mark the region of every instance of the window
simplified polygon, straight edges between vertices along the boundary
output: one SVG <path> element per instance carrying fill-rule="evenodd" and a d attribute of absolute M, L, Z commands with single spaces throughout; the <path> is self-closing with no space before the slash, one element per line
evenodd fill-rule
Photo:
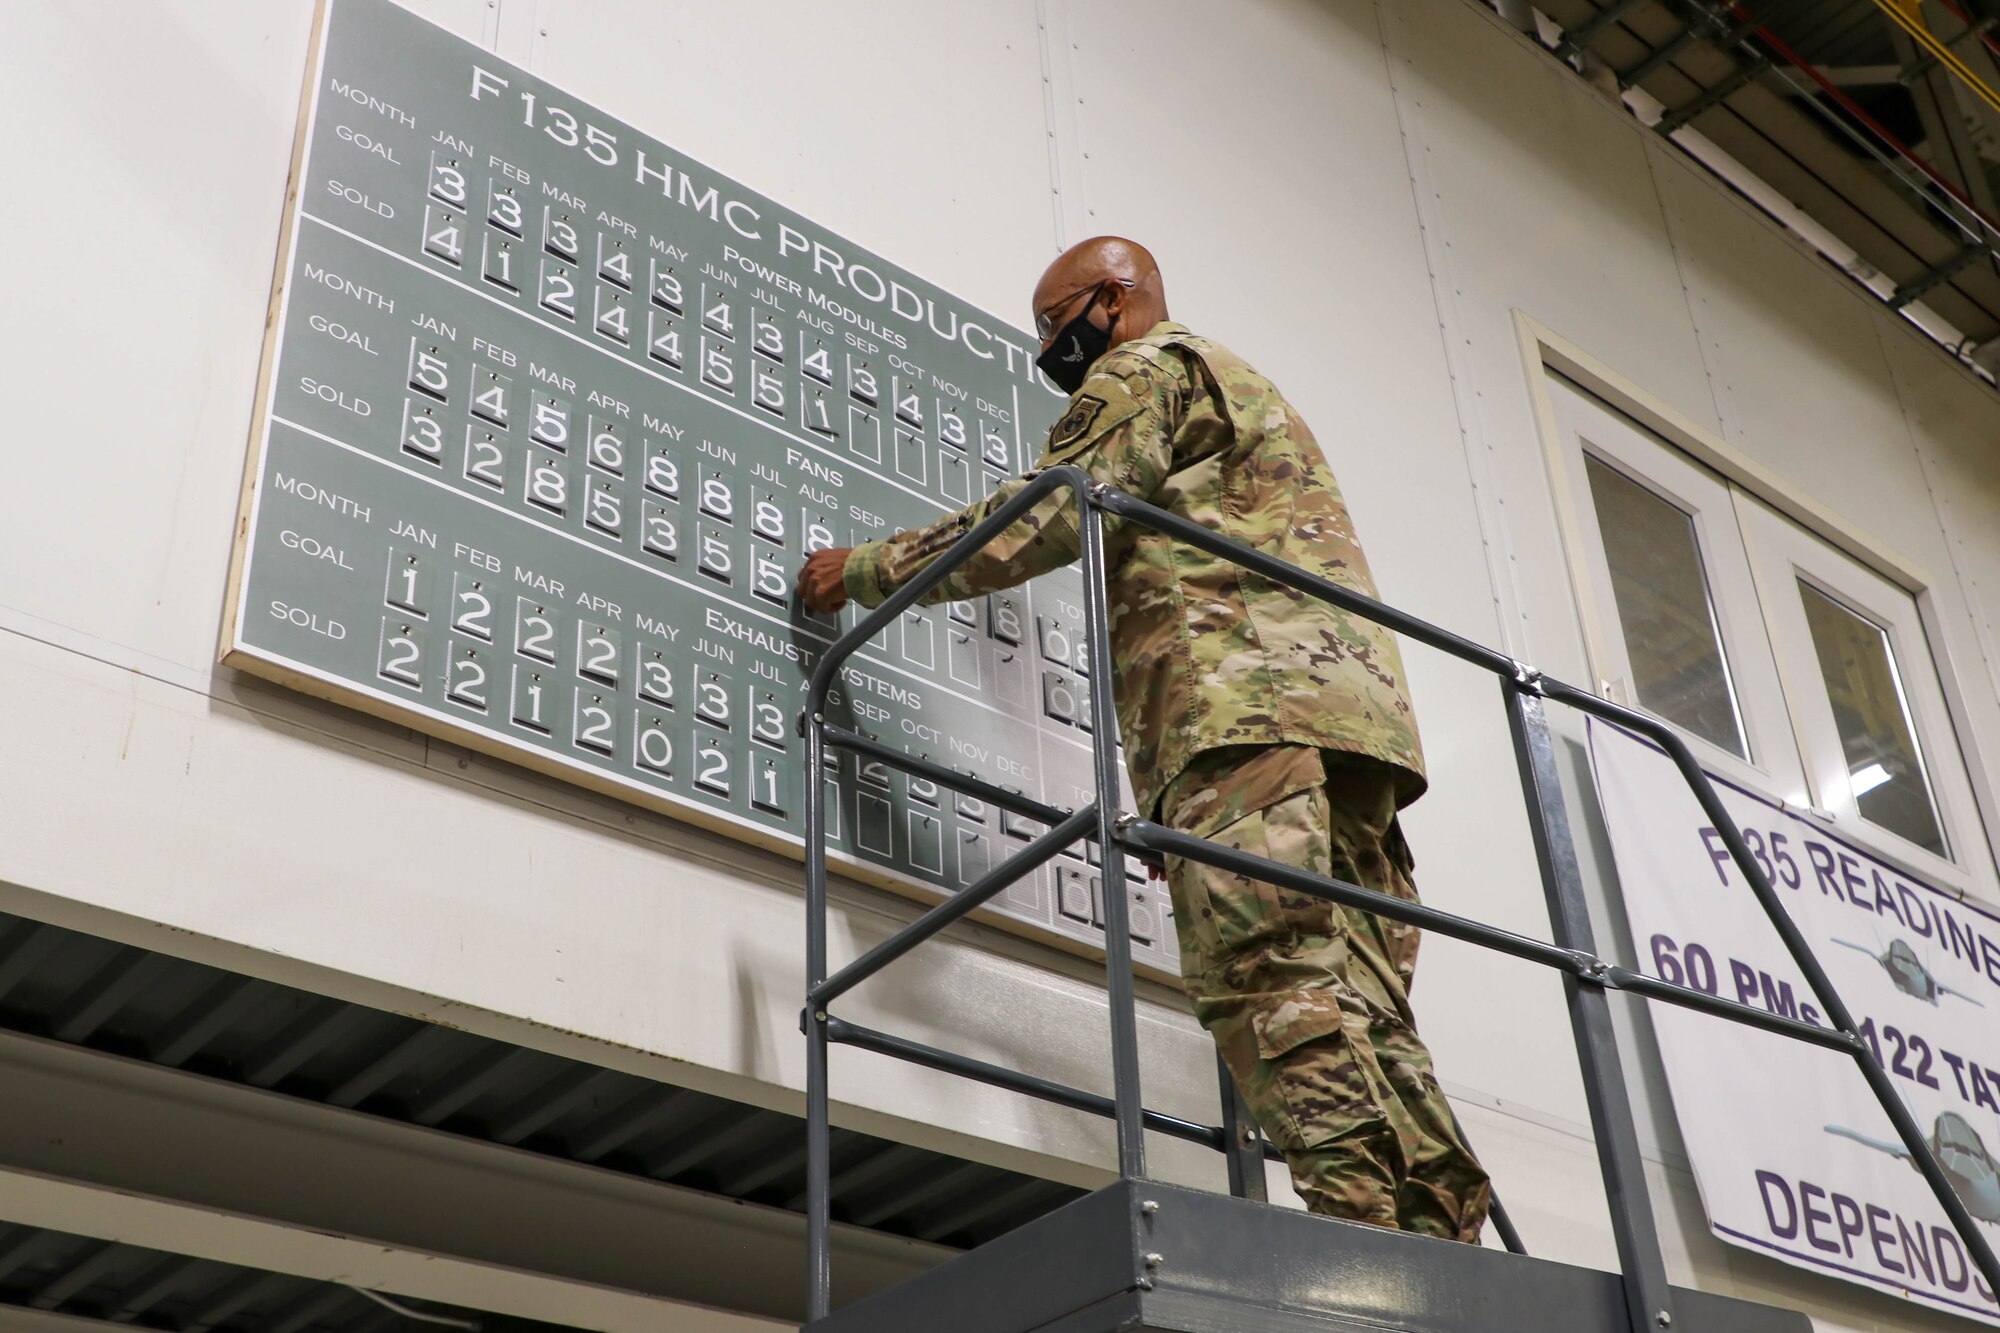
<path fill-rule="evenodd" d="M 1759 501 L 1745 497 L 1739 507 L 1780 659 L 1792 690 L 1814 803 L 1885 853 L 1930 874 L 1980 841 L 1980 818 L 1915 597 Z"/>
<path fill-rule="evenodd" d="M 1585 617 L 1591 661 L 1603 695 L 1672 722 L 1690 737 L 1702 762 L 1720 772 L 1804 803 L 1808 790 L 1762 621 L 1747 552 L 1739 537 L 1728 485 L 1584 392 L 1552 379 L 1552 395 L 1564 433 L 1564 460 L 1577 530 L 1572 568 L 1595 613 Z"/>
<path fill-rule="evenodd" d="M 1940 882 L 1967 887 L 1966 849 L 1983 842 L 1983 830 L 1916 599 L 1907 591 L 1568 381 L 1551 375 L 1551 399 L 1561 431 L 1559 464 L 1568 482 L 1572 570 L 1582 599 L 1588 651 L 1605 696 L 1644 709 L 1685 732 L 1706 766 L 1830 819 L 1842 832 Z"/>
<path fill-rule="evenodd" d="M 1914 735 L 1905 695 L 1886 631 L 1803 578 L 1796 582 L 1844 756 L 1850 792 L 1862 817 L 1941 856 L 1947 853 L 1931 789 Z"/>
<path fill-rule="evenodd" d="M 1599 528 L 1603 535 L 1612 588 L 1636 697 L 1644 707 L 1740 757 L 1749 757 L 1692 516 L 1594 455 L 1583 458 Z"/>

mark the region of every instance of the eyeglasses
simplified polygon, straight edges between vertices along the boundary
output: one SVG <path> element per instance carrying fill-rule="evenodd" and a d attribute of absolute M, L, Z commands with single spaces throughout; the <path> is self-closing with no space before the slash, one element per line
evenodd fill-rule
<path fill-rule="evenodd" d="M 1097 290 L 1108 280 L 1129 289 L 1135 287 L 1135 281 L 1121 278 L 1098 279 L 1059 298 L 1035 316 L 1035 329 L 1039 338 L 1045 341 L 1051 337 L 1055 328 L 1053 315 L 1080 294 Z"/>

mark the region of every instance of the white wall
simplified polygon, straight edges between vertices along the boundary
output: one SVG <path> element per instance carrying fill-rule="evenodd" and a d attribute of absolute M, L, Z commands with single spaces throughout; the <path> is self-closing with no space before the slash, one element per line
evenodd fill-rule
<path fill-rule="evenodd" d="M 663 6 L 648 0 L 429 0 L 414 7 L 978 303 L 1020 319 L 1031 282 L 1060 243 L 1108 229 L 1141 237 L 1163 260 L 1176 317 L 1228 341 L 1285 386 L 1327 444 L 1388 599 L 1574 680 L 1588 678 L 1514 322 L 1522 310 L 1932 572 L 1942 639 L 1963 677 L 1982 754 L 2000 754 L 2000 404 L 1933 347 L 1468 0 L 1154 0 L 880 0 L 872 5 Z M 0 0 L 0 113 L 0 175 L 16 187 L 0 228 L 15 256 L 0 382 L 11 425 L 0 462 L 0 907 L 775 1106 L 798 1107 L 801 903 L 790 863 L 211 666 L 310 12 L 306 0 L 48 5 Z M 1551 1258 L 1614 1265 L 1560 990 L 1551 975 L 1434 938 L 1415 998 L 1442 1071 L 1534 1250 Z M 1468 669 L 1413 651 L 1410 669 L 1436 786 L 1408 820 L 1428 901 L 1536 935 L 1548 930 L 1495 687 Z M 966 929 L 861 992 L 851 1017 L 1062 1079 L 1103 1086 L 1102 1008 L 1087 966 L 985 929 Z M 841 1121 L 1090 1184 L 1110 1160 L 1097 1123 L 850 1053 L 836 1055 Z M 1829 1330 L 1945 1326 L 1849 1287 L 1808 1280 L 1709 1240 L 1661 1098 L 1647 1080 L 1648 1126 L 1676 1278 L 1805 1307 Z M 1205 1118 L 1213 1101 L 1206 1042 L 1169 992 L 1147 992 L 1148 1101 Z M 841 893 L 836 953 L 863 948 L 907 916 L 907 907 L 853 887 Z M 1162 1175 L 1214 1185 L 1220 1168 L 1195 1150 L 1154 1144 Z"/>

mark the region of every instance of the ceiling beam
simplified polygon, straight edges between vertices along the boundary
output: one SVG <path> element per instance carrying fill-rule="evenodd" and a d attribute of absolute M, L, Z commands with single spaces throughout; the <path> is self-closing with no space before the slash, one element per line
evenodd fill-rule
<path fill-rule="evenodd" d="M 1566 60 L 1572 55 L 1588 49 L 1599 36 L 1640 6 L 1643 0 L 1612 0 L 1595 15 L 1568 32 L 1553 50 L 1558 59 Z"/>
<path fill-rule="evenodd" d="M 1906 76 L 1906 68 L 1897 64 L 1877 64 L 1873 65 L 1820 66 L 1820 71 L 1830 82 L 1843 87 L 1865 87 L 1901 84 Z"/>
<path fill-rule="evenodd" d="M 100 1319 L 21 1307 L 0 1305 L 0 1314 L 4 1314 L 8 1333 L 132 1333 L 133 1325 L 106 1321 Z"/>
<path fill-rule="evenodd" d="M 1984 244 L 1972 243 L 1964 246 L 1952 258 L 1914 279 L 1899 286 L 1888 303 L 1892 309 L 1901 309 L 1981 260 L 1991 258 L 1991 252 Z"/>

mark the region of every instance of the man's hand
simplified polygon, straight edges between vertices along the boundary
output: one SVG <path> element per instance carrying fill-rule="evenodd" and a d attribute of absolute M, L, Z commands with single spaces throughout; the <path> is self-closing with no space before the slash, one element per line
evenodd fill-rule
<path fill-rule="evenodd" d="M 844 579 L 844 566 L 849 553 L 849 548 L 833 548 L 814 552 L 801 569 L 797 584 L 797 594 L 806 607 L 817 613 L 830 614 L 839 612 L 848 602 Z"/>

